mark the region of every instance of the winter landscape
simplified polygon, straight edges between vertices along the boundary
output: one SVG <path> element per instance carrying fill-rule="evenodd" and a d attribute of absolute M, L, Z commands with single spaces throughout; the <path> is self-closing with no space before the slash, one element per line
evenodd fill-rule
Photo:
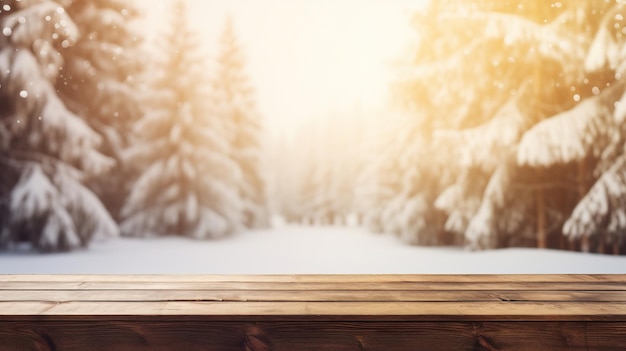
<path fill-rule="evenodd" d="M 211 1 L 201 0 L 0 0 L 0 273 L 450 273 L 626 273 L 626 5 L 622 1 L 458 0 Z"/>

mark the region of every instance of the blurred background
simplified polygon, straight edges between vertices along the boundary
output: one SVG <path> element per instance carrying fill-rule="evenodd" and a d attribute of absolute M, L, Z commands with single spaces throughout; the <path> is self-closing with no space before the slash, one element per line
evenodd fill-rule
<path fill-rule="evenodd" d="M 563 1 L 461 0 L 208 1 L 204 0 L 0 0 L 0 247 L 5 250 L 66 251 L 87 246 L 94 239 L 119 236 L 132 237 L 178 236 L 199 239 L 216 239 L 238 233 L 293 225 L 362 227 L 372 232 L 395 235 L 408 244 L 427 246 L 460 246 L 473 250 L 513 247 L 534 247 L 621 255 L 626 253 L 626 100 L 624 80 L 626 65 L 624 6 L 620 0 Z"/>

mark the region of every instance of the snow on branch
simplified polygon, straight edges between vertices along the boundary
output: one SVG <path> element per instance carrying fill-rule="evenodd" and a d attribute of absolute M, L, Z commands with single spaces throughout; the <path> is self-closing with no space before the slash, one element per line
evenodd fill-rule
<path fill-rule="evenodd" d="M 15 221 L 28 221 L 38 218 L 49 216 L 58 217 L 55 225 L 61 225 L 71 232 L 84 238 L 83 242 L 88 242 L 91 237 L 104 238 L 118 235 L 117 225 L 94 193 L 79 182 L 74 179 L 74 169 L 58 163 L 48 169 L 53 173 L 49 177 L 40 164 L 27 161 L 22 163 L 24 168 L 18 183 L 11 193 L 11 208 Z"/>
<path fill-rule="evenodd" d="M 463 234 L 466 230 L 469 222 L 479 208 L 481 202 L 480 197 L 469 194 L 466 188 L 468 184 L 466 177 L 462 177 L 458 181 L 446 189 L 439 195 L 435 201 L 435 208 L 439 209 L 447 213 L 448 217 L 444 226 L 445 230 L 454 233 Z"/>
<path fill-rule="evenodd" d="M 14 215 L 15 220 L 20 221 L 38 217 L 52 211 L 55 206 L 54 201 L 59 195 L 57 190 L 38 164 L 32 163 L 27 166 L 23 172 L 17 184 L 12 191 L 10 205 L 11 211 Z"/>
<path fill-rule="evenodd" d="M 68 209 L 68 213 L 71 215 L 77 231 L 82 239 L 82 243 L 87 243 L 92 239 L 101 239 L 119 236 L 119 230 L 117 225 L 107 210 L 96 195 L 88 188 L 74 178 L 65 174 L 64 169 L 66 167 L 60 165 L 53 179 L 59 190 L 61 201 Z"/>
<path fill-rule="evenodd" d="M 44 172 L 39 164 L 27 162 L 24 166 L 20 179 L 12 191 L 10 197 L 10 208 L 13 215 L 11 222 L 13 235 L 19 235 L 20 228 L 27 230 L 32 244 L 39 249 L 44 251 L 65 250 L 81 246 L 81 241 L 74 222 L 67 209 L 67 205 L 61 199 L 61 193 Z M 41 225 L 41 229 L 36 228 L 39 221 Z"/>
<path fill-rule="evenodd" d="M 3 28 L 8 28 L 11 30 L 10 39 L 12 43 L 18 46 L 28 47 L 42 38 L 54 38 L 60 42 L 63 47 L 68 47 L 74 44 L 78 40 L 79 31 L 74 23 L 62 7 L 54 1 L 47 1 L 36 3 L 32 1 L 22 1 L 21 9 L 7 17 L 0 25 Z M 52 55 L 59 53 L 55 51 L 44 55 Z"/>
<path fill-rule="evenodd" d="M 166 225 L 169 218 L 164 215 L 164 209 L 160 207 L 152 207 L 150 208 L 143 208 L 141 213 L 136 213 L 132 215 L 126 215 L 124 220 L 120 224 L 120 230 L 123 236 L 144 237 L 148 237 L 155 236 L 167 231 Z"/>
<path fill-rule="evenodd" d="M 608 227 L 609 233 L 623 236 L 626 231 L 626 155 L 622 155 L 617 160 L 612 167 L 599 178 L 582 200 L 578 203 L 569 219 L 565 223 L 563 227 L 563 234 L 572 239 L 577 239 L 583 237 L 588 237 L 597 234 L 608 221 Z"/>
<path fill-rule="evenodd" d="M 49 147 L 53 150 L 58 150 L 61 158 L 68 161 L 79 161 L 83 170 L 90 174 L 100 174 L 110 169 L 115 164 L 114 160 L 100 153 L 97 149 L 102 143 L 102 137 L 87 125 L 85 121 L 68 110 L 63 103 L 55 93 L 51 85 L 47 84 L 41 88 L 46 90 L 45 96 L 50 97 L 42 112 L 42 122 L 43 128 L 58 133 L 62 140 L 54 139 L 50 138 L 47 142 Z"/>
<path fill-rule="evenodd" d="M 397 221 L 399 222 L 400 234 L 401 238 L 406 242 L 416 244 L 420 243 L 420 233 L 426 232 L 427 226 L 425 215 L 424 216 L 429 206 L 423 194 L 418 195 L 413 195 L 404 201 L 404 205 L 401 210 L 397 215 Z"/>
<path fill-rule="evenodd" d="M 143 143 L 138 143 L 126 149 L 121 152 L 121 159 L 124 164 L 131 165 L 131 167 L 135 167 L 139 168 L 147 163 L 156 159 L 161 155 L 165 155 L 168 150 L 171 146 L 167 139 L 160 139 L 149 142 Z"/>
<path fill-rule="evenodd" d="M 70 111 L 56 93 L 55 88 L 39 69 L 39 65 L 33 55 L 25 51 L 1 50 L 0 55 L 0 79 L 7 79 L 9 83 L 2 86 L 11 94 L 17 97 L 18 92 L 26 92 L 27 96 L 22 106 L 26 111 L 37 110 L 40 100 L 35 97 L 45 98 L 46 102 L 42 107 L 37 119 L 33 116 L 31 121 L 22 121 L 34 125 L 29 141 L 34 148 L 43 147 L 51 151 L 64 161 L 78 162 L 82 169 L 89 174 L 98 174 L 113 167 L 114 161 L 98 152 L 97 148 L 102 142 L 102 137 L 88 126 L 84 120 Z M 11 72 L 11 79 L 3 75 L 4 72 Z"/>
<path fill-rule="evenodd" d="M 585 58 L 584 66 L 586 71 L 597 71 L 603 68 L 608 64 L 611 69 L 615 69 L 619 72 L 623 72 L 626 55 L 626 46 L 623 45 L 623 41 L 618 41 L 612 33 L 618 28 L 612 25 L 623 19 L 622 12 L 626 6 L 622 3 L 618 3 L 613 9 L 605 14 L 597 32 Z"/>
<path fill-rule="evenodd" d="M 495 247 L 496 221 L 497 211 L 504 206 L 506 192 L 510 191 L 509 187 L 508 165 L 502 163 L 492 175 L 485 190 L 480 206 L 476 215 L 472 217 L 465 232 L 465 237 L 471 249 L 478 249 L 491 248 Z"/>
<path fill-rule="evenodd" d="M 190 236 L 193 238 L 200 239 L 213 238 L 225 236 L 231 232 L 231 224 L 221 215 L 217 213 L 212 209 L 204 206 L 200 211 L 197 224 L 191 231 Z"/>
<path fill-rule="evenodd" d="M 138 212 L 143 211 L 145 206 L 154 200 L 155 192 L 162 192 L 167 193 L 167 185 L 175 179 L 177 174 L 172 167 L 167 167 L 167 160 L 159 160 L 148 167 L 135 183 L 128 197 L 124 206 L 121 211 L 122 217 L 129 217 Z"/>
<path fill-rule="evenodd" d="M 461 186 L 459 183 L 455 183 L 444 190 L 438 197 L 435 202 L 435 208 L 448 212 L 453 211 L 457 204 L 463 197 L 463 191 Z"/>
<path fill-rule="evenodd" d="M 517 161 L 519 165 L 536 167 L 547 166 L 557 163 L 566 163 L 582 159 L 591 153 L 600 153 L 606 141 L 601 140 L 602 136 L 606 135 L 616 122 L 614 114 L 615 102 L 623 92 L 624 84 L 618 83 L 604 91 L 599 95 L 584 100 L 571 109 L 544 120 L 540 122 L 524 134 L 518 148 Z"/>
<path fill-rule="evenodd" d="M 475 127 L 462 130 L 439 130 L 435 132 L 435 141 L 441 141 L 453 147 L 451 148 L 457 149 L 460 154 L 459 162 L 462 167 L 467 167 L 480 166 L 485 172 L 491 172 L 497 168 L 504 153 L 509 152 L 518 142 L 526 126 L 526 118 L 519 109 L 517 105 L 517 101 L 514 99 L 506 103 L 496 112 L 495 116 L 485 123 Z"/>
<path fill-rule="evenodd" d="M 544 57 L 553 59 L 557 62 L 571 62 L 573 58 L 583 58 L 585 53 L 579 45 L 575 45 L 577 39 L 571 34 L 557 30 L 559 26 L 553 26 L 549 24 L 541 24 L 517 15 L 485 11 L 464 11 L 459 13 L 448 12 L 441 15 L 440 19 L 446 23 L 461 23 L 465 26 L 472 25 L 476 28 L 484 28 L 482 40 L 502 38 L 505 45 L 510 46 L 518 46 L 524 43 L 528 43 Z"/>

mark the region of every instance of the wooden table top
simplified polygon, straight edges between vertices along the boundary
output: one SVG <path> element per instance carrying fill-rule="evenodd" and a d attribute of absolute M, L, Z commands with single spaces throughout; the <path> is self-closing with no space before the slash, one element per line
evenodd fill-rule
<path fill-rule="evenodd" d="M 622 275 L 233 275 L 0 275 L 0 320 L 18 320 L 35 316 L 87 318 L 101 316 L 169 316 L 190 317 L 197 316 L 222 320 L 248 319 L 255 317 L 280 319 L 291 318 L 319 319 L 344 317 L 353 320 L 407 320 L 419 316 L 420 320 L 526 320 L 579 321 L 583 320 L 626 321 L 626 276 Z"/>

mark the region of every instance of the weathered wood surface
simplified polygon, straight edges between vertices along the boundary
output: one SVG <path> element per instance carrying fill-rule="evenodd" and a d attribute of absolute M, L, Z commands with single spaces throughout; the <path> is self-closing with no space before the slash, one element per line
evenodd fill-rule
<path fill-rule="evenodd" d="M 19 275 L 0 275 L 0 350 L 346 350 L 626 350 L 626 276 L 620 275 L 389 275 L 159 276 L 68 275 L 56 276 Z"/>

